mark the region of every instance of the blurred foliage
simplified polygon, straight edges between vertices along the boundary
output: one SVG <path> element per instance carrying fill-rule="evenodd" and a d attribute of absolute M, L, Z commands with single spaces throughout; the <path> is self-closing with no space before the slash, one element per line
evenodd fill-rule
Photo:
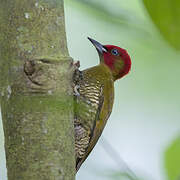
<path fill-rule="evenodd" d="M 65 0 L 69 3 L 76 5 L 77 8 L 80 8 L 84 10 L 91 15 L 95 17 L 110 23 L 122 26 L 126 26 L 126 28 L 132 28 L 139 33 L 139 32 L 149 34 L 148 27 L 146 26 L 146 22 L 134 13 L 132 10 L 123 8 L 122 9 L 120 1 L 113 1 L 112 6 L 114 6 L 114 11 L 109 10 L 113 7 L 108 8 L 109 4 L 106 2 L 104 6 L 101 1 L 93 0 Z M 163 36 L 169 43 L 173 47 L 176 49 L 180 50 L 180 11 L 179 9 L 180 5 L 180 1 L 178 0 L 157 0 L 155 3 L 154 0 L 143 0 L 145 7 L 147 10 L 152 20 Z M 117 9 L 118 6 L 118 11 Z"/>
<path fill-rule="evenodd" d="M 144 180 L 131 174 L 120 172 L 116 172 L 112 174 L 111 175 L 111 179 L 114 180 Z"/>
<path fill-rule="evenodd" d="M 120 179 L 121 177 L 121 180 L 140 180 L 137 176 L 131 169 L 127 164 L 120 156 L 116 150 L 114 148 L 108 141 L 105 137 L 101 137 L 101 144 L 104 149 L 109 156 L 110 157 L 111 157 L 113 161 L 117 164 L 120 169 L 120 171 L 111 172 L 111 175 L 110 175 L 112 179 Z"/>
<path fill-rule="evenodd" d="M 166 168 L 169 179 L 170 180 L 180 180 L 180 137 L 178 137 L 178 138 L 174 140 L 174 142 L 170 145 L 165 153 L 165 168 Z"/>
<path fill-rule="evenodd" d="M 78 8 L 79 8 L 84 11 L 90 15 L 97 17 L 95 18 L 100 18 L 100 20 L 104 21 L 107 23 L 111 23 L 114 25 L 120 25 L 121 27 L 125 26 L 127 28 L 132 28 L 139 33 L 145 33 L 145 34 L 149 33 L 148 29 L 144 25 L 144 20 L 137 16 L 133 11 L 125 9 L 126 8 L 121 8 L 121 4 L 118 1 L 118 0 L 112 3 L 111 3 L 114 8 L 114 11 L 111 10 L 111 7 L 108 8 L 108 4 L 107 2 L 102 4 L 102 1 L 92 0 L 65 0 L 69 3 L 70 3 Z"/>
<path fill-rule="evenodd" d="M 107 171 L 105 172 L 107 173 L 101 173 L 101 177 L 102 175 L 103 174 L 104 174 L 104 176 L 108 177 L 109 180 L 146 180 L 143 178 L 138 176 L 131 172 L 127 172 L 126 170 L 122 171 L 114 170 L 111 170 Z"/>
<path fill-rule="evenodd" d="M 157 1 L 151 0 L 143 0 L 145 6 L 154 23 L 157 27 L 166 40 L 175 48 L 179 50 L 180 50 L 180 1 L 178 0 L 155 0 Z"/>

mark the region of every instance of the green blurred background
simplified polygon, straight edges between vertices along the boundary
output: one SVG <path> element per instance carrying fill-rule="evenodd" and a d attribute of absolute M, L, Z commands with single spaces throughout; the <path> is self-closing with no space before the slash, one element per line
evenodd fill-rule
<path fill-rule="evenodd" d="M 125 168 L 125 164 L 135 173 L 138 179 L 151 180 L 180 180 L 180 79 L 180 0 L 146 0 L 142 1 L 138 0 L 111 0 L 107 1 L 103 0 L 65 0 L 65 6 L 66 28 L 69 52 L 72 57 L 76 60 L 80 60 L 82 69 L 98 64 L 98 56 L 96 50 L 87 39 L 87 36 L 91 37 L 104 44 L 112 44 L 127 49 L 132 59 L 132 69 L 129 75 L 115 83 L 115 102 L 112 114 L 103 133 L 103 138 L 117 151 L 117 155 L 106 145 L 104 140 L 101 138 L 91 154 L 77 174 L 77 180 L 114 180 L 118 179 L 123 180 L 128 180 L 132 178 L 120 176 Z M 3 144 L 3 136 L 2 123 L 0 123 L 0 180 L 6 180 L 5 158 Z M 117 160 L 120 158 L 124 160 Z"/>

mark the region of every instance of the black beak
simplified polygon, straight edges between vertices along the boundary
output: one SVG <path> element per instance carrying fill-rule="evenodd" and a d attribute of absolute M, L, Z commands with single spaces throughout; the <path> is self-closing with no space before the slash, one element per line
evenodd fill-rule
<path fill-rule="evenodd" d="M 100 54 L 103 54 L 103 52 L 107 52 L 106 48 L 101 44 L 95 40 L 91 38 L 88 37 L 88 38 L 95 47 Z"/>

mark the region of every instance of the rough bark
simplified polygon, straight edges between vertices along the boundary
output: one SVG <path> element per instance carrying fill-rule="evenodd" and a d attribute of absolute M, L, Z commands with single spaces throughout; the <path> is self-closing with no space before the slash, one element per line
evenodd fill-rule
<path fill-rule="evenodd" d="M 2 112 L 3 125 L 5 136 L 5 146 L 8 175 L 8 180 L 69 180 L 74 179 L 75 173 L 74 136 L 73 123 L 73 103 L 71 83 L 72 75 L 73 71 L 72 60 L 69 56 L 66 43 L 64 20 L 63 0 L 0 0 L 0 96 Z"/>

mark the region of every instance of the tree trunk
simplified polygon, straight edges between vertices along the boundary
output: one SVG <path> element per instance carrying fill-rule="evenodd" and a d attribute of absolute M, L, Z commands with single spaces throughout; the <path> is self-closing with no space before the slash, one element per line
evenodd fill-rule
<path fill-rule="evenodd" d="M 75 175 L 74 131 L 73 124 L 73 102 L 71 82 L 73 72 L 72 59 L 69 57 L 66 42 L 64 19 L 63 0 L 0 0 L 0 96 L 2 112 L 3 125 L 5 136 L 5 146 L 8 175 L 8 180 L 73 180 Z"/>

